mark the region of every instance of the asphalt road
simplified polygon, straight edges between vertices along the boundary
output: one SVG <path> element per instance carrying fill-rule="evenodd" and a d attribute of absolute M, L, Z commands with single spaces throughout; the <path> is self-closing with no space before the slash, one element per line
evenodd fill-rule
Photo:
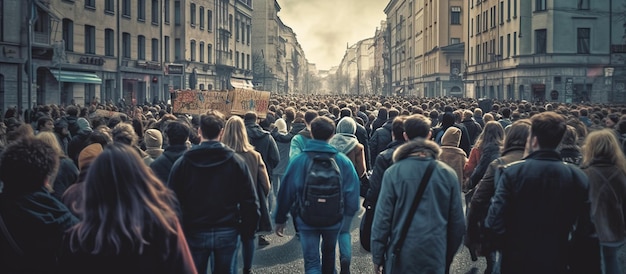
<path fill-rule="evenodd" d="M 270 245 L 258 248 L 255 253 L 253 264 L 253 272 L 256 274 L 291 274 L 304 273 L 304 266 L 300 242 L 296 239 L 294 230 L 290 219 L 283 238 L 273 234 L 269 234 Z M 359 226 L 361 217 L 365 210 L 361 208 L 357 217 L 354 218 L 351 228 L 352 242 L 353 251 L 351 266 L 351 273 L 374 273 L 371 257 L 371 254 L 363 249 L 360 245 L 359 240 Z M 486 266 L 484 258 L 479 258 L 477 262 L 472 262 L 467 248 L 462 245 L 459 249 L 451 266 L 450 274 L 482 274 Z M 620 259 L 626 270 L 626 245 L 620 250 Z M 239 273 L 241 273 L 241 254 L 239 254 Z M 337 273 L 339 273 L 339 259 L 336 265 Z M 336 254 L 338 259 L 339 253 L 339 249 L 337 248 Z"/>

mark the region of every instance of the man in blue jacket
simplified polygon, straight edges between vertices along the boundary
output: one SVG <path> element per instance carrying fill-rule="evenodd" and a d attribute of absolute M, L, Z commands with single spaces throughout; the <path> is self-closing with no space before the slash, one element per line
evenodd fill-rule
<path fill-rule="evenodd" d="M 303 152 L 291 159 L 286 169 L 278 195 L 275 219 L 276 226 L 275 230 L 277 235 L 282 237 L 287 219 L 287 214 L 294 203 L 298 203 L 304 189 L 306 170 L 311 160 L 306 152 L 335 153 L 335 160 L 339 168 L 342 180 L 341 182 L 344 206 L 343 211 L 344 220 L 332 225 L 323 227 L 314 227 L 304 222 L 298 214 L 296 218 L 296 223 L 299 229 L 301 243 L 303 252 L 305 272 L 309 274 L 314 273 L 335 273 L 335 251 L 338 234 L 342 225 L 350 225 L 346 220 L 354 216 L 359 206 L 359 179 L 352 163 L 345 154 L 339 152 L 328 143 L 335 131 L 334 122 L 329 118 L 321 116 L 312 120 L 310 126 L 311 140 L 307 142 Z M 322 241 L 321 254 L 322 259 L 320 265 L 320 237 Z"/>

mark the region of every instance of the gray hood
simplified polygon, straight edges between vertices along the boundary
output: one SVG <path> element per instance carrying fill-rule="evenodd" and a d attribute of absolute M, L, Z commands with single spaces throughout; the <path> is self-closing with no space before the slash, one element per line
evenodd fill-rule
<path fill-rule="evenodd" d="M 330 139 L 329 144 L 336 148 L 338 151 L 347 154 L 359 143 L 358 140 L 354 134 L 341 133 L 337 133 Z"/>

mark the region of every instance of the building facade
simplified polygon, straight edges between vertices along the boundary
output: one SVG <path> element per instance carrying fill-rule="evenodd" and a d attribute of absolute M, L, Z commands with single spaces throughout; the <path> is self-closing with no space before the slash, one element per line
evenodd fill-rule
<path fill-rule="evenodd" d="M 626 0 L 583 0 L 579 1 L 557 0 L 535 0 L 531 1 L 513 0 L 470 0 L 466 18 L 469 26 L 467 33 L 466 59 L 469 63 L 465 72 L 467 96 L 536 101 L 554 101 L 571 103 L 582 102 L 626 102 L 624 70 L 624 20 L 623 16 Z"/>
<path fill-rule="evenodd" d="M 285 40 L 281 37 L 280 33 L 283 23 L 277 15 L 281 8 L 276 0 L 256 0 L 252 3 L 254 4 L 252 35 L 252 50 L 254 58 L 254 84 L 257 89 L 265 90 L 278 93 L 282 93 L 285 89 L 286 69 L 286 49 Z"/>
<path fill-rule="evenodd" d="M 0 0 L 0 45 L 2 52 L 0 59 L 0 107 L 19 106 L 23 108 L 31 104 L 72 104 L 88 105 L 96 101 L 124 102 L 128 104 L 142 104 L 146 102 L 168 101 L 171 91 L 178 89 L 220 90 L 252 87 L 252 0 L 246 0 L 76 0 Z M 33 24 L 29 26 L 30 17 Z"/>

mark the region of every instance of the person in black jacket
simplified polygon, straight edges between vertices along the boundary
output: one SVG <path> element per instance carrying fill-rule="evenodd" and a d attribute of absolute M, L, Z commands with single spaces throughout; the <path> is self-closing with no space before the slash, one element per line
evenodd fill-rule
<path fill-rule="evenodd" d="M 245 239 L 254 237 L 260 215 L 258 198 L 249 169 L 245 161 L 232 150 L 219 141 L 223 133 L 225 122 L 224 115 L 217 111 L 210 111 L 200 116 L 200 128 L 198 132 L 201 138 L 201 143 L 187 151 L 174 163 L 167 185 L 175 192 L 179 202 L 182 214 L 182 226 L 194 260 L 198 273 L 207 273 L 209 257 L 213 255 L 214 273 L 230 273 L 231 265 L 236 249 L 239 235 Z M 220 238 L 219 243 L 205 240 L 211 238 Z"/>
<path fill-rule="evenodd" d="M 165 127 L 165 132 L 164 136 L 166 136 L 168 145 L 165 148 L 162 154 L 155 159 L 150 165 L 150 167 L 155 174 L 162 182 L 166 183 L 168 180 L 172 166 L 177 159 L 181 157 L 188 148 L 187 142 L 189 138 L 190 131 L 190 127 L 182 121 L 167 121 Z"/>
<path fill-rule="evenodd" d="M 393 108 L 388 111 L 388 120 L 379 128 L 375 130 L 369 140 L 370 156 L 373 159 L 375 159 L 379 153 L 385 149 L 392 140 L 392 124 L 394 119 L 399 115 L 399 110 Z"/>

